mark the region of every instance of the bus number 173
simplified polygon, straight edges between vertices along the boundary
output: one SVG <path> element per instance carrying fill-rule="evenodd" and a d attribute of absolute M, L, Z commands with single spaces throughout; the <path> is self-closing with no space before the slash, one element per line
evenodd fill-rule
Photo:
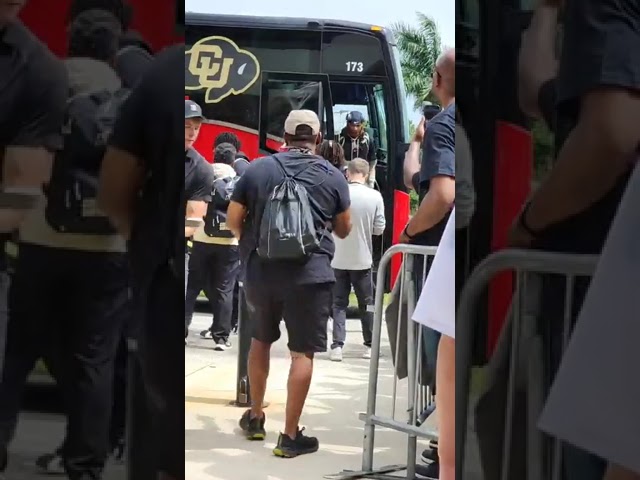
<path fill-rule="evenodd" d="M 361 73 L 364 71 L 364 67 L 363 62 L 356 62 L 348 61 L 347 63 L 346 61 L 347 71 L 350 72 L 357 72 Z"/>

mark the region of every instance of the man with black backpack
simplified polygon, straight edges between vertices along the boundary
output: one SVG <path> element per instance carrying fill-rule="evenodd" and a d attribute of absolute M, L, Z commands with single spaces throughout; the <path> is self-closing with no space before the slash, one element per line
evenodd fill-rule
<path fill-rule="evenodd" d="M 314 153 L 320 138 L 320 122 L 316 113 L 308 110 L 295 110 L 290 113 L 284 124 L 286 151 L 254 161 L 237 183 L 227 212 L 227 225 L 239 240 L 246 298 L 252 312 L 253 339 L 249 355 L 249 372 L 252 406 L 241 418 L 240 425 L 249 440 L 262 440 L 266 435 L 263 405 L 269 368 L 270 347 L 280 336 L 280 321 L 284 318 L 292 361 L 289 377 L 285 427 L 273 452 L 277 456 L 289 458 L 318 451 L 318 439 L 304 435 L 298 424 L 311 382 L 314 354 L 327 351 L 327 322 L 331 313 L 332 293 L 335 277 L 331 264 L 335 248 L 331 232 L 344 239 L 351 229 L 349 187 L 344 175 L 327 161 Z"/>
<path fill-rule="evenodd" d="M 239 178 L 233 167 L 237 152 L 234 146 L 228 143 L 222 143 L 215 148 L 213 170 L 215 179 L 212 186 L 212 200 L 208 206 L 204 224 L 196 230 L 193 239 L 193 246 L 189 266 L 189 275 L 185 307 L 185 322 L 187 327 L 191 322 L 197 297 L 203 288 L 211 305 L 213 316 L 213 322 L 210 329 L 201 332 L 201 337 L 214 339 L 214 350 L 221 351 L 231 347 L 229 337 L 232 326 L 233 300 L 234 289 L 238 276 L 240 266 L 237 240 L 227 226 L 227 209 L 236 184 Z"/>
<path fill-rule="evenodd" d="M 68 423 L 64 447 L 55 456 L 71 479 L 100 478 L 110 449 L 109 440 L 110 420 L 113 402 L 113 374 L 116 354 L 130 311 L 130 278 L 124 238 L 115 231 L 106 217 L 96 207 L 96 180 L 109 136 L 121 103 L 127 94 L 109 63 L 115 56 L 121 31 L 118 20 L 108 12 L 92 9 L 76 17 L 69 31 L 69 57 L 65 62 L 71 95 L 67 103 L 62 131 L 63 147 L 55 155 L 51 178 L 45 189 L 45 197 L 25 220 L 20 229 L 19 253 L 10 297 L 11 331 L 0 398 L 0 426 L 4 437 L 11 439 L 16 428 L 22 388 L 37 359 L 43 355 L 51 372 L 64 392 Z M 49 472 L 48 464 L 40 466 Z"/>

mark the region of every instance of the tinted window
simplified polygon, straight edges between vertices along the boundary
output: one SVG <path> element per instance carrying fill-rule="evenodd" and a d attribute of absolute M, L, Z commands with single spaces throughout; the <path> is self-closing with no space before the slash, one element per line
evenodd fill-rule
<path fill-rule="evenodd" d="M 191 73 L 189 67 L 190 55 L 187 55 L 185 85 L 201 86 L 194 90 L 187 89 L 187 94 L 203 107 L 204 114 L 209 119 L 232 124 L 254 130 L 258 129 L 259 117 L 260 73 L 264 71 L 297 72 L 301 73 L 316 72 L 320 69 L 320 32 L 272 30 L 241 28 L 228 28 L 193 26 L 187 25 L 185 35 L 187 50 L 191 50 L 195 43 L 209 37 L 217 37 L 200 45 L 218 47 L 218 55 L 209 51 L 200 54 L 202 60 L 191 62 Z M 221 75 L 227 65 L 230 73 L 224 79 Z M 198 77 L 194 72 L 201 72 L 208 69 L 209 73 Z M 209 89 L 215 83 L 217 88 Z"/>
<path fill-rule="evenodd" d="M 329 74 L 351 75 L 358 76 L 370 75 L 385 76 L 386 72 L 383 52 L 380 40 L 374 36 L 354 33 L 334 32 L 326 32 L 323 38 L 322 72 Z"/>

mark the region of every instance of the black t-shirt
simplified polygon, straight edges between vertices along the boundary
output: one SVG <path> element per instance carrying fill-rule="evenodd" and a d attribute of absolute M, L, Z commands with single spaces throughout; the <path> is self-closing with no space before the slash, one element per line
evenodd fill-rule
<path fill-rule="evenodd" d="M 66 71 L 62 63 L 31 33 L 19 22 L 11 24 L 0 31 L 0 177 L 3 167 L 5 150 L 9 147 L 41 147 L 53 152 L 62 146 L 62 125 L 68 90 L 68 83 Z M 5 237 L 0 239 L 0 271 L 6 267 L 4 252 Z"/>
<path fill-rule="evenodd" d="M 136 269 L 151 273 L 170 258 L 183 255 L 182 239 L 176 242 L 176 233 L 183 228 L 185 207 L 181 199 L 184 194 L 182 158 L 185 154 L 183 139 L 183 101 L 184 79 L 183 75 L 184 61 L 184 45 L 176 45 L 165 50 L 157 58 L 140 83 L 132 92 L 122 108 L 110 142 L 112 146 L 130 153 L 140 160 L 148 180 L 142 192 L 141 206 L 135 218 L 130 246 L 132 261 Z M 158 180 L 154 188 L 149 187 L 154 178 Z"/>
<path fill-rule="evenodd" d="M 270 157 L 254 160 L 236 185 L 232 200 L 245 206 L 248 212 L 240 245 L 241 258 L 246 268 L 246 281 L 262 281 L 277 282 L 283 285 L 319 284 L 336 281 L 331 267 L 335 246 L 329 225 L 335 217 L 350 208 L 350 199 L 348 183 L 342 173 L 320 156 L 293 151 L 277 154 L 291 176 L 307 169 L 295 179 L 307 189 L 316 229 L 322 235 L 319 251 L 311 255 L 310 259 L 305 263 L 265 261 L 258 257 L 256 250 L 258 245 L 259 229 L 265 205 L 274 188 L 284 180 L 284 175 L 274 159 Z"/>
<path fill-rule="evenodd" d="M 424 136 L 421 167 L 420 172 L 414 175 L 412 179 L 413 187 L 419 194 L 420 202 L 425 197 L 432 179 L 437 176 L 447 176 L 455 178 L 455 102 L 436 115 L 429 122 Z M 420 245 L 435 246 L 439 244 L 450 214 L 447 214 L 444 218 L 430 229 L 415 237 L 412 243 Z"/>
<path fill-rule="evenodd" d="M 183 200 L 183 210 L 186 214 L 187 201 L 204 201 L 208 203 L 212 201 L 212 186 L 215 178 L 213 170 L 210 164 L 195 149 L 191 148 L 185 154 L 184 175 L 185 173 L 185 194 Z M 187 240 L 185 237 L 185 251 L 187 251 Z"/>
<path fill-rule="evenodd" d="M 541 234 L 536 242 L 536 247 L 546 250 L 573 253 L 597 254 L 601 251 L 630 176 L 631 172 L 631 167 L 628 173 L 619 179 L 613 189 L 597 202 L 581 213 L 548 228 Z M 547 125 L 556 134 L 556 151 L 558 152 L 574 126 L 577 122 L 579 113 L 579 106 L 578 102 L 565 101 L 558 105 L 558 93 L 556 79 L 546 82 L 540 89 L 538 96 L 539 108 Z"/>

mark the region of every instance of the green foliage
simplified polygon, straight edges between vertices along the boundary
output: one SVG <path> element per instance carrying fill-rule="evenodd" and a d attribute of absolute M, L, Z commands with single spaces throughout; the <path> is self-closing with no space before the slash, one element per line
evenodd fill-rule
<path fill-rule="evenodd" d="M 441 38 L 435 21 L 430 17 L 417 11 L 418 26 L 409 25 L 405 23 L 397 23 L 391 26 L 398 43 L 398 47 L 401 53 L 401 65 L 407 92 L 415 97 L 415 108 L 419 110 L 425 101 L 436 103 L 431 93 L 433 71 L 438 57 L 442 50 Z"/>
<path fill-rule="evenodd" d="M 532 126 L 532 132 L 534 152 L 534 168 L 533 177 L 536 182 L 541 180 L 548 173 L 552 166 L 554 153 L 554 139 L 553 135 L 542 121 L 535 121 Z"/>
<path fill-rule="evenodd" d="M 410 193 L 410 209 L 411 215 L 414 215 L 418 208 L 419 204 L 419 198 L 418 194 L 415 190 L 411 189 L 409 193 Z"/>

